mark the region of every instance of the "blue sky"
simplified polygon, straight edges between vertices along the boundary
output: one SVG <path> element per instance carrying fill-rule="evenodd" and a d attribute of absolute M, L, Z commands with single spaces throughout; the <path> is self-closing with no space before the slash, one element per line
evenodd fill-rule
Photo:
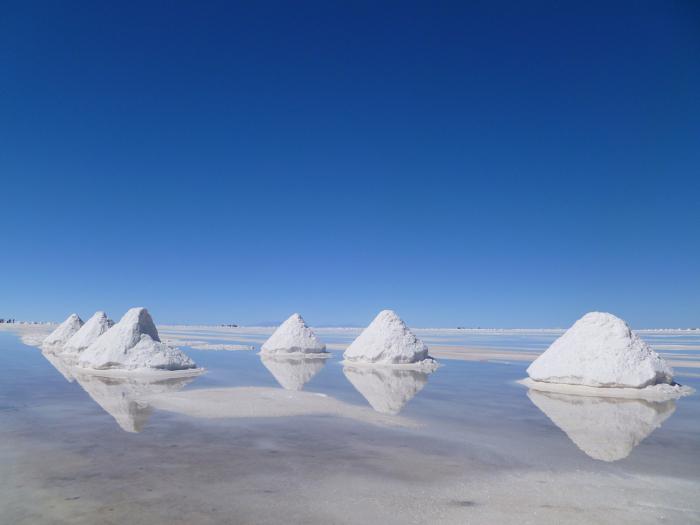
<path fill-rule="evenodd" d="M 158 322 L 258 322 L 279 320 L 298 310 L 313 324 L 366 323 L 382 308 L 394 308 L 413 326 L 565 327 L 589 309 L 612 311 L 639 327 L 700 325 L 700 4 L 693 2 L 322 2 L 228 3 L 10 2 L 0 19 L 0 276 L 0 317 L 59 320 L 74 310 L 86 316 L 99 308 L 118 318 L 129 306 L 147 305 Z"/>

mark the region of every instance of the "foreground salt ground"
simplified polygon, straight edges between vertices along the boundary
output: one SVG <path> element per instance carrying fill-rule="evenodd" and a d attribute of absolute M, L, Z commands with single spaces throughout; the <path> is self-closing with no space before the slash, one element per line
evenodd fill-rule
<path fill-rule="evenodd" d="M 208 372 L 184 385 L 129 384 L 118 378 L 99 378 L 99 383 L 81 385 L 68 369 L 58 370 L 36 349 L 23 346 L 14 335 L 0 333 L 0 433 L 0 506 L 11 523 L 176 523 L 529 523 L 691 523 L 700 520 L 700 505 L 695 497 L 700 488 L 700 408 L 697 395 L 660 404 L 637 401 L 593 400 L 530 392 L 514 382 L 523 376 L 527 361 L 468 362 L 451 360 L 424 378 L 375 375 L 354 384 L 336 352 L 307 380 L 307 372 L 285 371 L 279 377 L 305 381 L 301 391 L 284 390 L 256 352 L 188 351 Z M 485 352 L 535 353 L 558 336 L 540 333 L 462 334 L 435 331 L 434 337 L 419 334 L 429 345 L 482 346 Z M 653 345 L 697 360 L 698 334 L 644 335 Z M 248 329 L 224 334 L 224 344 L 256 346 L 268 330 Z M 332 405 L 318 410 L 294 399 L 298 396 L 326 395 Z M 320 337 L 331 345 L 341 345 L 355 337 L 339 329 L 333 337 L 330 330 Z M 692 368 L 677 368 L 692 386 L 699 386 Z M 198 329 L 199 340 L 221 336 L 222 330 Z"/>

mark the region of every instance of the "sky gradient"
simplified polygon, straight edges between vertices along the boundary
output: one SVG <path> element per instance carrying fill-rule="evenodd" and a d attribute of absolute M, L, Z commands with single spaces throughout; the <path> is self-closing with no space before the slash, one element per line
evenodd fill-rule
<path fill-rule="evenodd" d="M 297 310 L 312 324 L 367 324 L 380 309 L 393 308 L 412 326 L 566 327 L 588 310 L 611 311 L 638 327 L 700 326 L 700 6 L 695 2 L 326 2 L 186 3 L 9 2 L 0 19 L 0 277 L 0 317 L 59 321 L 75 310 L 84 317 L 101 308 L 117 319 L 130 306 L 147 306 L 158 322 L 254 324 L 281 320 Z"/>

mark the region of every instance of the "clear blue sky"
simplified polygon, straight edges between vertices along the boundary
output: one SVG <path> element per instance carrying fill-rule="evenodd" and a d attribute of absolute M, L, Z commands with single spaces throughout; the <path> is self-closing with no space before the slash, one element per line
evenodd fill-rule
<path fill-rule="evenodd" d="M 298 310 L 313 324 L 366 323 L 382 308 L 394 308 L 413 326 L 566 326 L 592 308 L 614 312 L 638 327 L 700 325 L 700 2 L 585 2 L 323 2 L 112 2 L 8 2 L 0 18 L 0 317 L 59 320 L 74 310 L 85 317 L 99 308 L 118 318 L 128 306 L 147 305 L 158 322 L 255 322 L 279 320 Z"/>

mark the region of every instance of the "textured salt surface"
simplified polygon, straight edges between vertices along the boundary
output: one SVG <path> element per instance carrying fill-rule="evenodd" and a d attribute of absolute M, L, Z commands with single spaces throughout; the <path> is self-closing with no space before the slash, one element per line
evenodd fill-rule
<path fill-rule="evenodd" d="M 303 319 L 299 314 L 295 313 L 279 326 L 266 342 L 261 346 L 261 352 L 269 354 L 278 353 L 322 353 L 326 351 L 326 346 L 318 340 L 313 331 L 308 327 Z"/>
<path fill-rule="evenodd" d="M 420 362 L 429 358 L 427 345 L 417 338 L 395 312 L 387 309 L 378 314 L 372 322 L 352 343 L 344 352 L 344 358 L 347 363 L 397 364 L 408 364 Z"/>
<path fill-rule="evenodd" d="M 178 370 L 195 368 L 195 364 L 188 356 L 178 349 L 170 347 L 160 342 L 159 335 L 150 315 L 145 308 L 131 308 L 118 323 L 104 333 L 85 350 L 81 354 L 78 362 L 79 366 L 99 370 L 110 369 L 137 370 L 141 369 Z"/>
<path fill-rule="evenodd" d="M 544 382 L 583 385 L 595 387 L 621 387 L 642 388 L 650 385 L 672 382 L 672 371 L 665 361 L 635 334 L 624 321 L 610 314 L 592 311 L 581 318 L 530 365 L 526 372 L 534 380 Z"/>

